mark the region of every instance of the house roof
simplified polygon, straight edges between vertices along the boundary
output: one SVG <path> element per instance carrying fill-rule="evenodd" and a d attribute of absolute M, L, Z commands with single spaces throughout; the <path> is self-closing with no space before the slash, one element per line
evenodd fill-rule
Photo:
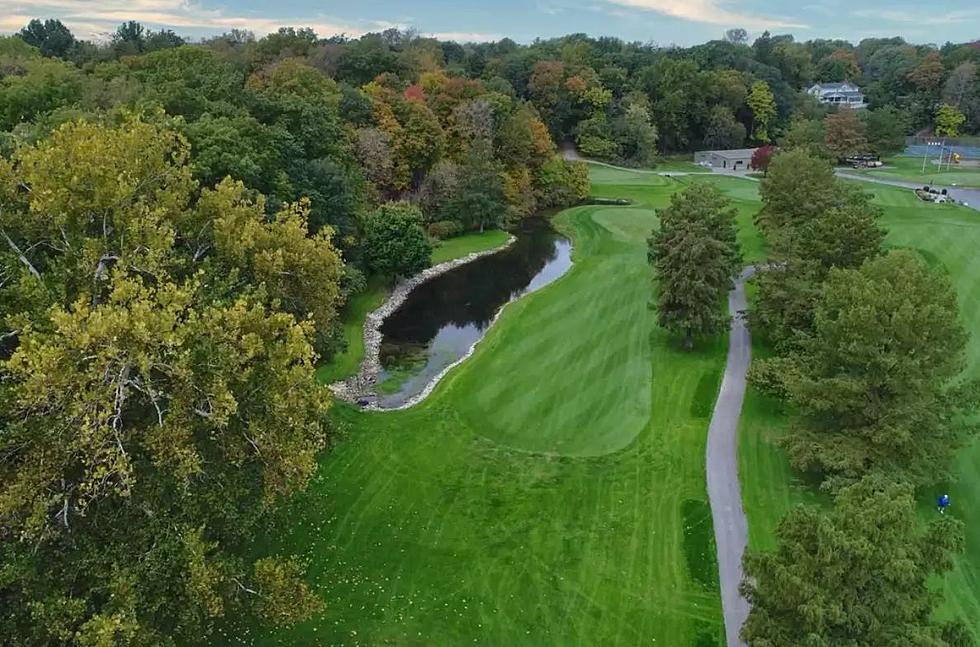
<path fill-rule="evenodd" d="M 815 84 L 810 90 L 817 89 L 824 93 L 829 92 L 860 92 L 859 88 L 850 82 L 836 82 L 832 83 Z"/>
<path fill-rule="evenodd" d="M 748 157 L 751 157 L 757 149 L 755 148 L 747 148 L 745 149 L 715 150 L 703 151 L 701 152 L 712 154 L 727 159 L 736 159 Z"/>

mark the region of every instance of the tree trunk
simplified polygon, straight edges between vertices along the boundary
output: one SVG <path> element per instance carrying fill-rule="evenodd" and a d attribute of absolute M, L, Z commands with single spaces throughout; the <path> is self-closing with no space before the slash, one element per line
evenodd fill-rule
<path fill-rule="evenodd" d="M 684 345 L 685 349 L 689 351 L 693 350 L 694 344 L 693 333 L 693 329 L 690 327 L 688 327 L 686 333 Z"/>

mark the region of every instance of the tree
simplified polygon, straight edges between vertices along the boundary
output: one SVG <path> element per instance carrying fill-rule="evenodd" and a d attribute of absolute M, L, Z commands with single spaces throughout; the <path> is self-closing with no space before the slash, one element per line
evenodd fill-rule
<path fill-rule="evenodd" d="M 49 57 L 67 58 L 76 45 L 76 40 L 73 34 L 59 19 L 48 19 L 44 21 L 37 19 L 32 19 L 25 28 L 21 29 L 20 36 L 25 42 L 39 49 L 42 55 Z"/>
<path fill-rule="evenodd" d="M 749 314 L 753 332 L 766 338 L 781 358 L 796 353 L 802 340 L 813 333 L 815 311 L 821 286 L 831 268 L 856 268 L 880 253 L 884 233 L 879 225 L 880 210 L 871 204 L 867 195 L 852 192 L 841 194 L 839 202 L 817 217 L 788 225 L 791 231 L 778 231 L 769 236 L 774 259 L 778 259 L 779 269 L 760 273 L 756 280 L 759 295 Z M 755 379 L 778 392 L 783 392 L 781 371 L 786 368 L 784 362 L 763 360 L 755 361 L 753 369 Z"/>
<path fill-rule="evenodd" d="M 829 485 L 852 482 L 869 473 L 886 474 L 918 485 L 934 482 L 947 476 L 952 454 L 976 431 L 968 416 L 978 402 L 975 386 L 956 382 L 963 365 L 967 336 L 959 320 L 956 295 L 946 275 L 929 269 L 916 254 L 906 251 L 893 251 L 882 257 L 868 261 L 858 269 L 830 269 L 816 305 L 813 334 L 804 341 L 797 368 L 787 380 L 788 393 L 799 413 L 785 442 L 792 462 L 799 469 L 819 473 Z"/>
<path fill-rule="evenodd" d="M 778 149 L 771 145 L 766 145 L 756 149 L 752 156 L 750 165 L 753 170 L 758 170 L 763 171 L 764 174 L 768 172 L 768 169 L 772 159 Z"/>
<path fill-rule="evenodd" d="M 960 128 L 966 120 L 962 112 L 957 108 L 949 104 L 942 104 L 936 113 L 935 132 L 938 136 L 949 137 L 958 137 Z"/>
<path fill-rule="evenodd" d="M 252 542 L 280 503 L 310 482 L 326 439 L 327 391 L 308 388 L 314 379 L 314 337 L 336 320 L 342 263 L 327 231 L 309 237 L 304 204 L 288 205 L 270 220 L 259 196 L 230 180 L 203 192 L 192 177 L 186 140 L 162 127 L 120 114 L 118 127 L 76 122 L 60 126 L 43 144 L 19 148 L 12 161 L 0 160 L 0 238 L 6 245 L 0 256 L 0 334 L 4 339 L 0 376 L 0 551 L 8 575 L 0 580 L 0 633 L 17 644 L 166 644 L 201 641 L 220 616 L 260 610 L 279 591 L 288 589 L 299 603 L 283 621 L 298 621 L 316 608 L 298 567 L 278 569 L 275 588 L 255 560 Z"/>
<path fill-rule="evenodd" d="M 779 141 L 781 150 L 790 150 L 801 149 L 811 155 L 822 158 L 830 155 L 825 146 L 825 140 L 826 136 L 822 120 L 801 118 L 794 118 Z"/>
<path fill-rule="evenodd" d="M 836 201 L 836 183 L 831 165 L 826 161 L 812 155 L 804 150 L 779 151 L 773 158 L 766 177 L 760 183 L 760 191 L 764 205 L 756 219 L 770 239 L 778 230 L 791 224 L 809 221 L 827 211 Z"/>
<path fill-rule="evenodd" d="M 826 147 L 837 160 L 842 160 L 855 155 L 866 154 L 868 150 L 868 144 L 866 136 L 866 126 L 854 110 L 848 109 L 842 109 L 836 113 L 827 115 L 824 120 L 825 140 Z"/>
<path fill-rule="evenodd" d="M 861 71 L 857 58 L 854 52 L 839 48 L 819 61 L 817 65 L 817 78 L 824 82 L 837 82 L 852 81 L 860 77 Z"/>
<path fill-rule="evenodd" d="M 774 96 L 768 84 L 764 81 L 758 81 L 752 84 L 747 100 L 747 104 L 752 111 L 753 119 L 753 138 L 761 142 L 767 143 L 771 140 L 768 129 L 776 115 L 776 105 Z"/>
<path fill-rule="evenodd" d="M 411 276 L 429 267 L 432 249 L 422 227 L 423 218 L 418 208 L 407 203 L 387 203 L 368 215 L 364 224 L 364 253 L 369 269 L 390 279 Z"/>
<path fill-rule="evenodd" d="M 704 146 L 709 149 L 724 150 L 738 148 L 744 144 L 746 136 L 745 126 L 737 120 L 731 110 L 725 106 L 718 105 L 712 108 L 708 118 L 708 124 L 705 131 Z"/>
<path fill-rule="evenodd" d="M 908 73 L 908 80 L 921 91 L 926 92 L 934 92 L 938 89 L 944 78 L 946 73 L 941 55 L 937 52 L 929 52 L 914 70 Z"/>
<path fill-rule="evenodd" d="M 589 118 L 581 121 L 576 128 L 576 141 L 579 151 L 588 158 L 604 160 L 617 160 L 621 154 L 620 144 L 613 138 L 612 128 L 603 112 Z"/>
<path fill-rule="evenodd" d="M 488 227 L 497 227 L 502 223 L 506 209 L 506 202 L 501 168 L 494 162 L 486 149 L 481 150 L 477 147 L 471 151 L 460 170 L 458 188 L 446 204 L 445 211 L 446 219 L 454 220 L 460 223 L 464 229 L 478 229 L 482 232 Z"/>
<path fill-rule="evenodd" d="M 741 258 L 736 236 L 735 223 L 736 212 L 715 188 L 693 186 L 673 195 L 669 207 L 658 212 L 660 227 L 648 240 L 648 257 L 656 272 L 658 324 L 670 330 L 685 334 L 685 348 L 692 349 L 695 335 L 717 334 L 723 331 L 729 320 L 722 307 L 733 280 L 740 270 Z"/>
<path fill-rule="evenodd" d="M 18 56 L 9 62 L 19 73 L 2 76 L 0 71 L 0 130 L 8 130 L 23 122 L 27 122 L 42 114 L 77 103 L 82 97 L 84 86 L 82 74 L 74 65 L 58 60 L 40 58 L 34 49 L 25 46 L 21 43 L 26 51 L 24 57 Z M 0 69 L 6 63 L 0 57 Z"/>
<path fill-rule="evenodd" d="M 648 108 L 640 101 L 634 101 L 629 104 L 622 119 L 620 137 L 623 157 L 641 167 L 654 165 L 657 155 L 657 148 L 658 132 Z"/>
<path fill-rule="evenodd" d="M 881 156 L 890 156 L 902 152 L 905 148 L 905 138 L 909 128 L 907 114 L 899 112 L 895 107 L 887 106 L 876 109 L 865 111 L 865 119 L 868 144 L 872 152 Z"/>
<path fill-rule="evenodd" d="M 725 32 L 725 41 L 738 45 L 743 45 L 747 43 L 748 37 L 747 31 L 743 28 L 735 28 L 729 29 Z"/>
<path fill-rule="evenodd" d="M 582 162 L 569 162 L 564 160 L 559 156 L 554 156 L 535 170 L 534 177 L 536 188 L 536 200 L 539 207 L 544 209 L 571 206 L 587 198 L 590 191 L 589 171 L 587 165 Z"/>
<path fill-rule="evenodd" d="M 136 21 L 128 21 L 119 25 L 116 31 L 112 36 L 112 45 L 118 56 L 129 55 L 134 55 L 144 52 L 146 31 L 142 24 Z"/>
<path fill-rule="evenodd" d="M 868 647 L 883 645 L 932 645 L 936 647 L 965 647 L 970 641 L 959 641 L 967 632 L 959 622 L 942 625 L 931 620 L 938 601 L 928 580 L 953 568 L 953 557 L 963 549 L 965 539 L 962 523 L 948 516 L 938 516 L 923 528 L 918 520 L 912 486 L 876 479 L 867 479 L 840 491 L 830 512 L 803 505 L 791 511 L 779 524 L 777 549 L 770 553 L 749 552 L 744 558 L 745 576 L 741 589 L 752 606 L 740 637 L 750 645 L 831 647 L 841 645 Z"/>

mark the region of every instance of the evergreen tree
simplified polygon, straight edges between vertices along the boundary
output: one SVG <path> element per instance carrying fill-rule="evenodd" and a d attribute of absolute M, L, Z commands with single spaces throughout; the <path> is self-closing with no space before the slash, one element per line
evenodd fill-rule
<path fill-rule="evenodd" d="M 660 227 L 648 240 L 648 257 L 656 270 L 658 322 L 662 327 L 685 334 L 685 347 L 693 348 L 694 336 L 721 333 L 729 320 L 723 304 L 734 279 L 740 270 L 741 256 L 736 238 L 735 221 L 736 212 L 715 188 L 692 186 L 673 195 L 669 208 L 659 211 Z"/>
<path fill-rule="evenodd" d="M 966 647 L 971 644 L 965 627 L 958 623 L 940 625 L 931 618 L 941 599 L 929 585 L 929 579 L 953 568 L 953 557 L 962 550 L 965 541 L 962 524 L 949 516 L 939 516 L 922 529 L 916 513 L 912 487 L 869 478 L 840 492 L 830 513 L 805 505 L 792 510 L 779 525 L 777 550 L 770 553 L 749 552 L 744 558 L 745 574 L 742 589 L 752 607 L 740 636 L 751 646 L 780 647 L 871 647 L 913 645 L 936 647 Z"/>
<path fill-rule="evenodd" d="M 892 475 L 915 484 L 928 484 L 947 477 L 952 454 L 976 432 L 976 424 L 968 418 L 978 404 L 976 385 L 956 382 L 964 364 L 967 335 L 960 322 L 955 291 L 945 275 L 930 269 L 913 252 L 895 251 L 867 262 L 858 269 L 831 269 L 822 287 L 814 313 L 813 332 L 803 341 L 795 371 L 786 378 L 787 391 L 798 413 L 785 443 L 794 466 L 821 474 L 830 486 L 855 481 L 870 472 Z"/>

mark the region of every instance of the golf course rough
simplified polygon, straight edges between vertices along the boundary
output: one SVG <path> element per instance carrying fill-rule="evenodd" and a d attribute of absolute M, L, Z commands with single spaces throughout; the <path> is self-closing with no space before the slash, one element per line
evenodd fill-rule
<path fill-rule="evenodd" d="M 722 645 L 723 631 L 717 582 L 695 557 L 711 551 L 704 468 L 707 421 L 694 401 L 703 397 L 704 381 L 716 383 L 724 365 L 726 338 L 703 341 L 690 353 L 654 324 L 652 275 L 646 260 L 646 239 L 657 223 L 655 212 L 683 182 L 604 168 L 593 177 L 596 196 L 631 198 L 630 207 L 586 206 L 567 210 L 555 218 L 554 226 L 574 240 L 574 266 L 558 281 L 509 305 L 470 358 L 447 375 L 428 399 L 408 411 L 366 413 L 338 402 L 331 415 L 342 438 L 324 458 L 311 490 L 293 500 L 266 551 L 299 553 L 309 564 L 309 580 L 324 602 L 324 611 L 311 621 L 283 632 L 238 632 L 234 642 L 268 645 L 318 644 L 481 645 Z M 753 205 L 740 201 L 740 224 L 750 227 Z M 754 231 L 743 233 L 749 250 L 762 250 Z"/>

